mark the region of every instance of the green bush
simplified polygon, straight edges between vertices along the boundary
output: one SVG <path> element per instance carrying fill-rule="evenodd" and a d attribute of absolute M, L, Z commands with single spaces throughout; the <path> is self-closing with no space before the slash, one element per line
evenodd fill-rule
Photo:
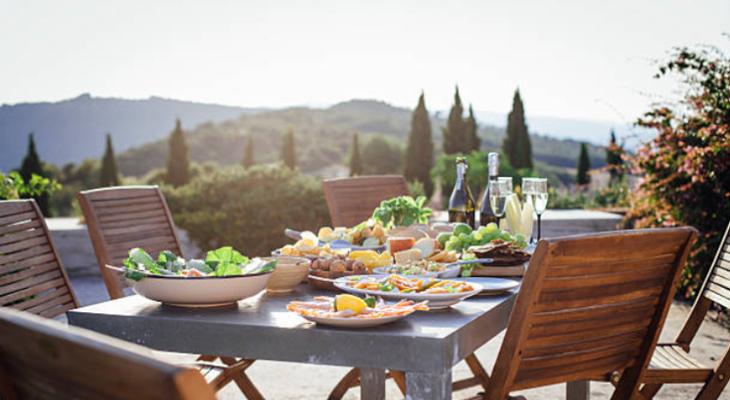
<path fill-rule="evenodd" d="M 188 184 L 177 188 L 163 187 L 176 223 L 187 231 L 190 236 L 202 250 L 212 249 L 224 245 L 231 245 L 250 256 L 265 256 L 275 249 L 291 241 L 284 236 L 284 228 L 300 230 L 315 230 L 324 225 L 329 225 L 329 216 L 320 181 L 286 168 L 267 166 L 257 166 L 247 169 L 237 166 L 198 176 Z"/>
<path fill-rule="evenodd" d="M 467 179 L 470 187 L 475 197 L 479 195 L 485 188 L 488 180 L 487 161 L 487 152 L 475 151 L 464 156 L 460 154 L 455 154 L 447 155 L 443 154 L 437 157 L 434 167 L 431 172 L 432 178 L 441 182 L 444 204 L 447 204 L 452 190 L 455 183 L 456 173 L 455 161 L 457 157 L 465 157 L 469 166 L 467 174 Z M 499 175 L 513 177 L 513 184 L 519 185 L 521 176 L 531 176 L 530 170 L 522 170 L 518 171 L 511 167 L 507 159 L 504 155 L 500 154 L 500 158 Z M 475 202 L 481 200 L 476 197 Z"/>

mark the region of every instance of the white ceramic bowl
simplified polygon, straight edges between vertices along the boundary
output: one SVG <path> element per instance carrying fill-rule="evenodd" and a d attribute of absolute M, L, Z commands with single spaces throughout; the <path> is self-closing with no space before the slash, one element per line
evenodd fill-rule
<path fill-rule="evenodd" d="M 194 277 L 146 276 L 138 281 L 127 279 L 128 284 L 138 294 L 149 299 L 171 305 L 187 307 L 212 307 L 228 305 L 253 296 L 266 289 L 267 284 L 272 275 L 272 271 L 267 273 L 218 277 Z M 109 267 L 119 272 L 121 270 L 115 267 Z"/>

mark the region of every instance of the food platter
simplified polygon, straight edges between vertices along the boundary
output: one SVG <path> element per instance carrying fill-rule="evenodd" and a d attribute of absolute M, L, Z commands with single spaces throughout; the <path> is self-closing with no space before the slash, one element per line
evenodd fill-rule
<path fill-rule="evenodd" d="M 316 296 L 309 301 L 293 300 L 287 306 L 287 310 L 295 313 L 309 321 L 324 325 L 349 328 L 366 328 L 390 323 L 406 317 L 416 311 L 427 311 L 429 308 L 426 301 L 418 303 L 408 300 L 404 300 L 389 304 L 382 300 L 377 300 L 371 297 L 365 299 L 349 294 L 342 294 L 334 297 Z"/>
<path fill-rule="evenodd" d="M 411 314 L 412 312 L 407 314 L 396 316 L 377 318 L 364 319 L 352 318 L 327 318 L 312 316 L 308 316 L 302 315 L 302 318 L 318 324 L 336 327 L 351 328 L 366 328 L 378 326 L 394 322 L 403 318 Z"/>
<path fill-rule="evenodd" d="M 340 290 L 354 294 L 381 297 L 387 300 L 410 300 L 417 302 L 428 301 L 428 305 L 430 309 L 444 309 L 456 304 L 465 299 L 478 294 L 482 291 L 482 287 L 477 284 L 470 284 L 472 290 L 463 292 L 438 294 L 426 293 L 414 293 L 388 292 L 380 290 L 361 289 L 352 287 L 352 284 L 365 279 L 381 280 L 389 277 L 389 275 L 356 275 L 356 276 L 336 278 L 334 284 Z M 415 279 L 431 279 L 417 276 L 407 276 L 404 278 Z M 436 279 L 437 282 L 442 280 Z"/>
<path fill-rule="evenodd" d="M 453 278 L 454 281 L 461 281 L 470 283 L 474 285 L 478 285 L 482 287 L 481 295 L 498 295 L 503 294 L 519 286 L 521 282 L 510 279 L 487 277 L 461 277 L 459 278 Z"/>

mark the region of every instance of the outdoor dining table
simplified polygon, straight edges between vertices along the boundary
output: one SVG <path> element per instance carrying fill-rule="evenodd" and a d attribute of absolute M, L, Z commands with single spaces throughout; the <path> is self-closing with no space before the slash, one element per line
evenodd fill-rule
<path fill-rule="evenodd" d="M 476 296 L 442 311 L 418 312 L 391 324 L 365 329 L 332 328 L 313 324 L 286 309 L 287 303 L 294 299 L 304 300 L 316 295 L 333 295 L 331 293 L 314 290 L 306 285 L 299 285 L 291 295 L 275 296 L 263 293 L 226 308 L 186 308 L 167 306 L 136 295 L 79 308 L 66 313 L 70 324 L 143 345 L 157 350 L 195 354 L 214 354 L 255 359 L 358 367 L 361 371 L 361 399 L 383 399 L 385 395 L 385 370 L 406 371 L 406 399 L 431 400 L 451 399 L 452 367 L 505 329 L 516 295 L 512 293 L 499 296 Z M 588 382 L 575 382 L 567 385 L 567 398 L 571 400 L 588 399 Z"/>

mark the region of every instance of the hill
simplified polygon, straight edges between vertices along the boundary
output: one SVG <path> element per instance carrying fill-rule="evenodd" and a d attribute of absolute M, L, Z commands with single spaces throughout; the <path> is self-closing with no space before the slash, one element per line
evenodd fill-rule
<path fill-rule="evenodd" d="M 218 122 L 235 118 L 243 113 L 254 111 L 242 108 L 174 100 L 155 97 L 139 100 L 93 97 L 87 93 L 74 98 L 57 102 L 27 103 L 0 106 L 0 148 L 2 152 L 0 159 L 0 170 L 7 170 L 18 167 L 26 151 L 28 132 L 34 132 L 37 146 L 42 159 L 59 165 L 69 162 L 78 162 L 86 158 L 98 158 L 103 154 L 104 136 L 109 131 L 113 136 L 115 150 L 119 152 L 166 136 L 174 125 L 175 118 L 179 117 L 188 128 L 206 121 Z"/>
<path fill-rule="evenodd" d="M 213 161 L 225 165 L 237 163 L 242 159 L 246 134 L 253 136 L 257 162 L 271 162 L 277 159 L 282 134 L 291 128 L 296 134 L 299 166 L 304 172 L 315 174 L 333 165 L 344 163 L 354 132 L 366 135 L 381 134 L 404 142 L 410 128 L 411 110 L 392 106 L 382 101 L 368 100 L 350 100 L 324 109 L 300 107 L 244 114 L 235 119 L 218 123 L 205 123 L 187 132 L 187 136 L 191 159 L 200 162 Z M 573 168 L 576 163 L 580 145 L 578 141 L 557 139 L 532 133 L 534 157 L 536 161 L 558 168 Z M 167 153 L 167 144 L 163 139 L 127 151 L 117 157 L 123 174 L 139 176 L 164 165 Z M 484 149 L 500 149 L 505 128 L 492 126 L 479 126 Z M 590 145 L 589 150 L 593 167 L 599 167 L 605 164 L 603 147 Z M 437 148 L 440 149 L 442 119 L 432 118 L 433 133 Z M 377 160 L 364 160 L 364 162 L 377 162 Z"/>

